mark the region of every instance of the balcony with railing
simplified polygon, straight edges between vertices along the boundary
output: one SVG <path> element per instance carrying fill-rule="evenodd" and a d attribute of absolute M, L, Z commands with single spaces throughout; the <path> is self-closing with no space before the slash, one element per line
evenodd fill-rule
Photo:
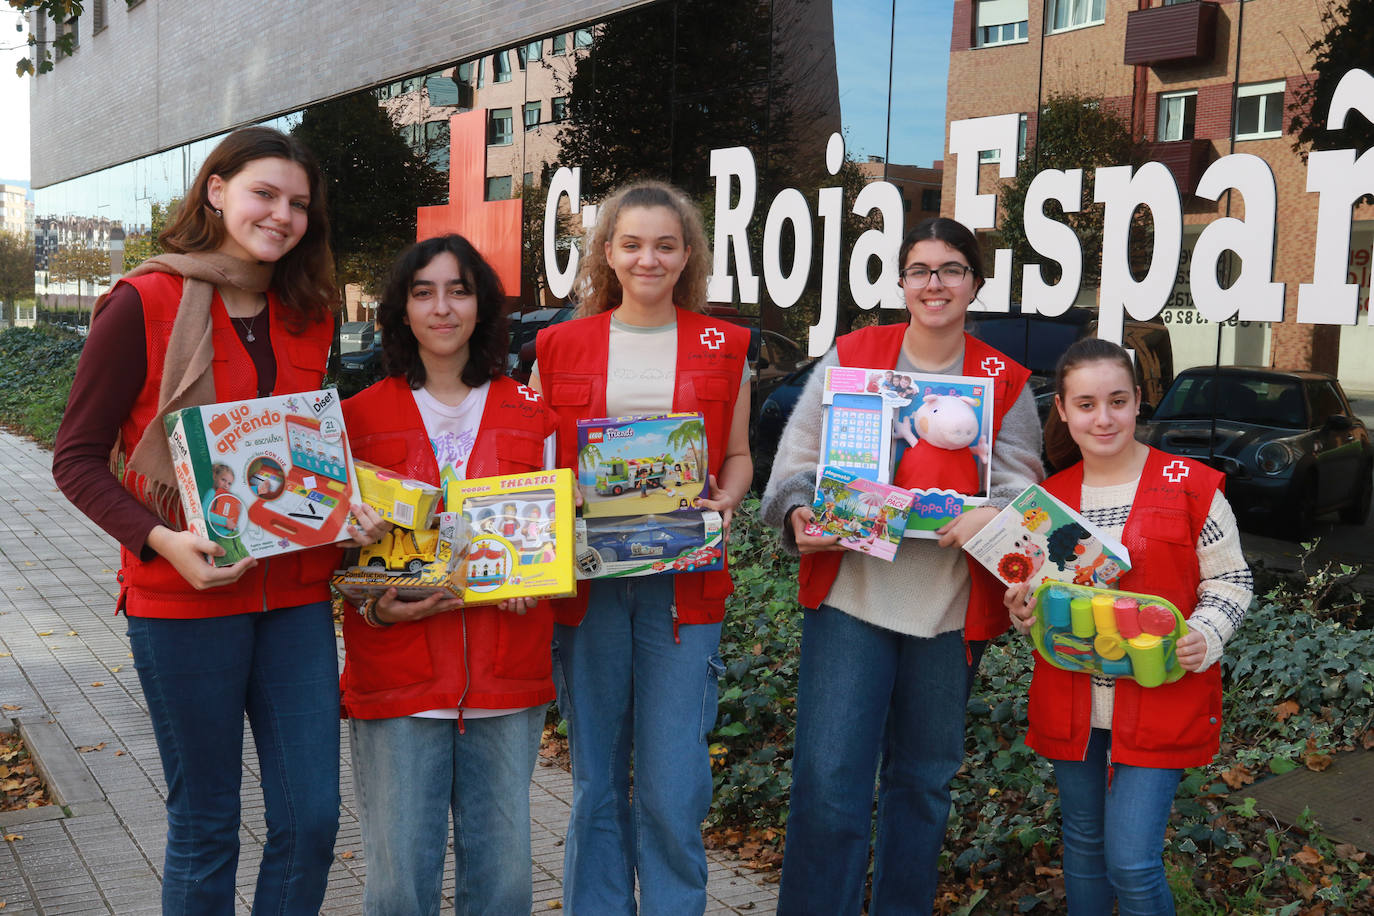
<path fill-rule="evenodd" d="M 1207 0 L 1192 0 L 1185 2 L 1130 11 L 1127 17 L 1124 63 L 1157 66 L 1195 64 L 1211 61 L 1215 54 L 1219 5 Z"/>

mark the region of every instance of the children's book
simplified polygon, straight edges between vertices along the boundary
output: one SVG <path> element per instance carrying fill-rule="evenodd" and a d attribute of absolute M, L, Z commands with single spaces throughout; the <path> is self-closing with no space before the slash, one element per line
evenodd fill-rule
<path fill-rule="evenodd" d="M 641 516 L 695 508 L 695 499 L 707 495 L 708 460 L 704 422 L 701 413 L 681 412 L 648 416 L 578 420 L 578 451 L 577 482 L 583 498 L 582 517 Z"/>
<path fill-rule="evenodd" d="M 1124 572 L 1130 569 L 1130 557 L 1125 547 L 1105 534 L 1102 530 L 1038 485 L 1032 485 L 1025 490 L 964 545 L 964 549 L 1007 585 L 1029 583 L 1032 589 L 1047 580 L 1104 588 L 1115 588 Z"/>
<path fill-rule="evenodd" d="M 835 366 L 828 368 L 823 388 L 823 417 L 820 465 L 837 468 L 861 478 L 914 491 L 915 497 L 903 536 L 934 538 L 937 530 L 969 508 L 984 504 L 989 487 L 994 410 L 990 379 Z"/>
<path fill-rule="evenodd" d="M 903 537 L 908 515 L 915 497 L 911 491 L 869 480 L 839 468 L 825 467 L 820 475 L 813 505 L 814 520 L 807 532 L 815 536 L 839 534 L 841 546 L 891 562 Z"/>
<path fill-rule="evenodd" d="M 164 422 L 188 528 L 223 546 L 225 553 L 214 562 L 222 567 L 248 557 L 266 557 L 344 540 L 356 484 L 338 393 L 334 389 L 185 408 L 167 413 Z"/>

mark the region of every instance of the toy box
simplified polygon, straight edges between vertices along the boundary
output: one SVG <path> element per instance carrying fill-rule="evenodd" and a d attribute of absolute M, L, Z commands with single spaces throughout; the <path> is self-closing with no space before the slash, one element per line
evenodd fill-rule
<path fill-rule="evenodd" d="M 465 561 L 471 536 L 470 526 L 461 514 L 445 512 L 437 515 L 438 527 L 414 529 L 395 527 L 377 544 L 362 548 L 348 569 L 336 571 L 330 582 L 342 595 L 357 606 L 396 587 L 398 598 L 408 601 L 422 600 L 437 592 L 463 598 L 468 567 Z"/>
<path fill-rule="evenodd" d="M 1123 591 L 1043 582 L 1035 593 L 1036 618 L 1031 630 L 1034 648 L 1046 662 L 1064 670 L 1133 678 L 1143 687 L 1154 687 L 1180 679 L 1184 673 L 1176 658 L 1176 642 L 1188 632 L 1185 620 L 1173 603 L 1158 597 Z"/>
<path fill-rule="evenodd" d="M 819 481 L 813 506 L 814 522 L 808 526 L 807 533 L 813 535 L 841 535 L 841 546 L 889 561 L 893 560 L 907 524 L 907 518 L 915 497 L 911 491 L 865 479 L 838 468 L 824 467 Z"/>
<path fill-rule="evenodd" d="M 1112 588 L 1131 566 L 1129 554 L 1124 546 L 1110 538 L 1100 529 L 1038 485 L 1032 485 L 1019 495 L 964 546 L 965 550 L 1007 585 L 1027 582 L 1034 588 L 1046 580 Z"/>
<path fill-rule="evenodd" d="M 604 418 L 578 421 L 578 485 L 583 496 L 582 516 L 586 518 L 667 513 L 695 507 L 695 498 L 707 495 L 707 449 L 703 416 L 698 413 L 673 413 L 641 417 Z"/>
<path fill-rule="evenodd" d="M 516 597 L 547 598 L 574 594 L 573 474 L 567 468 L 528 474 L 449 481 L 445 490 L 446 510 L 463 515 L 472 530 L 466 558 L 466 585 L 463 598 L 468 605 L 489 604 Z"/>
<path fill-rule="evenodd" d="M 865 479 L 913 490 L 915 499 L 907 518 L 906 537 L 937 537 L 935 531 L 969 508 L 984 504 L 990 484 L 993 414 L 991 381 L 984 378 L 937 375 L 838 366 L 828 368 L 823 387 L 823 421 L 820 463 Z"/>
<path fill-rule="evenodd" d="M 725 549 L 722 519 L 718 512 L 707 510 L 632 517 L 612 517 L 575 520 L 576 556 L 575 575 L 580 579 L 625 577 L 723 569 L 725 564 Z"/>
<path fill-rule="evenodd" d="M 344 540 L 356 485 L 338 394 L 331 389 L 181 409 L 167 414 L 164 420 L 188 528 L 220 544 L 226 552 L 215 564 L 223 567 L 250 556 L 261 558 Z"/>
<path fill-rule="evenodd" d="M 384 519 L 404 528 L 422 530 L 434 528 L 441 493 L 440 488 L 410 479 L 368 462 L 355 461 L 354 468 L 361 499 L 376 510 Z"/>

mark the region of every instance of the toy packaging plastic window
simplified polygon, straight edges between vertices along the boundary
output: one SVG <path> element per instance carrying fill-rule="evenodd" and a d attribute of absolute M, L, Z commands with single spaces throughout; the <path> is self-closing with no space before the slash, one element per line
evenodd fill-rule
<path fill-rule="evenodd" d="M 579 579 L 612 578 L 718 570 L 725 566 L 722 517 L 714 510 L 704 510 L 655 515 L 577 519 L 575 523 L 577 549 L 575 573 Z"/>
<path fill-rule="evenodd" d="M 323 390 L 181 409 L 168 414 L 164 420 L 188 528 L 220 544 L 226 552 L 214 562 L 221 567 L 250 556 L 265 557 L 344 540 L 356 483 L 337 391 Z"/>
<path fill-rule="evenodd" d="M 1155 687 L 1178 680 L 1185 673 L 1175 658 L 1177 641 L 1188 632 L 1184 617 L 1172 603 L 1159 597 L 1123 591 L 1045 582 L 1035 592 L 1036 619 L 1031 631 L 1034 648 L 1046 662 L 1065 670 L 1135 679 L 1142 687 Z"/>
<path fill-rule="evenodd" d="M 838 468 L 826 467 L 822 472 L 813 506 L 814 520 L 807 528 L 807 533 L 814 536 L 840 535 L 840 545 L 890 562 L 894 559 L 905 530 L 908 516 L 915 497 L 909 490 L 889 486 L 859 477 Z"/>
<path fill-rule="evenodd" d="M 914 491 L 915 497 L 903 536 L 934 538 L 936 530 L 969 508 L 984 504 L 990 485 L 993 415 L 991 380 L 984 378 L 905 373 L 894 370 L 835 366 L 827 369 L 823 390 L 823 418 L 820 467 L 835 467 L 857 477 Z"/>

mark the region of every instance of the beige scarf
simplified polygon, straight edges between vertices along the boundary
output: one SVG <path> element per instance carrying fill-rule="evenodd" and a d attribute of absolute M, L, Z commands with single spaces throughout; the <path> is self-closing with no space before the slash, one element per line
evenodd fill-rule
<path fill-rule="evenodd" d="M 167 253 L 151 258 L 124 276 L 131 277 L 152 272 L 163 272 L 183 277 L 185 282 L 163 362 L 157 413 L 130 455 L 126 455 L 122 436 L 116 441 L 110 464 L 115 474 L 140 502 L 176 529 L 185 526 L 163 419 L 167 413 L 183 408 L 217 403 L 212 369 L 213 349 L 213 324 L 211 308 L 216 287 L 235 287 L 258 294 L 268 290 L 273 276 L 274 264 L 245 261 L 219 252 L 198 252 L 181 254 Z M 101 311 L 109 295 L 105 294 L 94 305 L 93 316 Z"/>

